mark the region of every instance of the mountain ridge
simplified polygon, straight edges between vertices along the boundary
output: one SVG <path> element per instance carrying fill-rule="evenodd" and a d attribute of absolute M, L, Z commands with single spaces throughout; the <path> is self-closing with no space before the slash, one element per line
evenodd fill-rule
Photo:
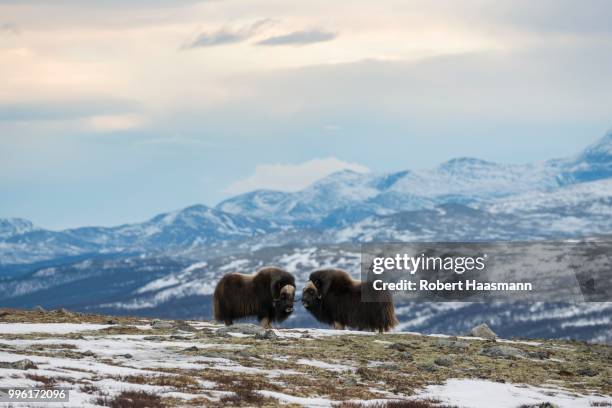
<path fill-rule="evenodd" d="M 605 232 L 611 225 L 604 221 L 601 228 L 591 226 L 605 213 L 586 202 L 587 197 L 596 197 L 598 205 L 604 209 L 609 207 L 612 197 L 610 185 L 604 181 L 612 178 L 612 131 L 574 156 L 529 164 L 502 164 L 471 157 L 453 158 L 429 170 L 406 170 L 377 174 L 344 170 L 331 174 L 296 192 L 257 190 L 229 198 L 212 207 L 197 204 L 178 210 L 156 215 L 145 221 L 110 227 L 87 226 L 56 231 L 39 228 L 26 219 L 0 219 L 0 264 L 31 262 L 62 256 L 73 256 L 89 252 L 170 251 L 261 240 L 274 244 L 299 241 L 301 235 L 314 235 L 332 242 L 360 239 L 464 239 L 465 235 L 444 236 L 444 228 L 432 235 L 419 232 L 439 229 L 430 215 L 450 204 L 469 207 L 481 212 L 483 219 L 496 220 L 489 228 L 515 228 L 517 232 L 500 234 L 507 239 L 553 237 L 556 229 L 548 227 L 571 215 L 592 227 L 579 231 L 580 223 L 574 222 L 576 231 L 560 231 L 558 237 L 562 238 L 580 233 L 584 235 Z M 428 225 L 422 225 L 416 230 L 404 222 L 402 214 L 430 220 Z M 528 214 L 539 228 L 516 228 Z M 553 207 L 554 197 L 561 197 L 568 208 Z M 363 223 L 371 225 L 366 233 L 355 231 Z M 538 211 L 525 209 L 530 199 Z M 452 217 L 442 217 L 442 221 L 452 223 Z M 567 192 L 575 192 L 575 197 L 569 197 Z M 482 226 L 478 221 L 472 228 Z M 504 213 L 507 219 L 499 221 Z"/>

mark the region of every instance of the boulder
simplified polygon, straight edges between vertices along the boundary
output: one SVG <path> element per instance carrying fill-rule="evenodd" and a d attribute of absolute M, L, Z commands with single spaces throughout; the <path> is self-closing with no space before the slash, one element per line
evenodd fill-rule
<path fill-rule="evenodd" d="M 159 320 L 154 320 L 151 325 L 153 329 L 170 329 L 174 327 L 174 325 L 172 322 Z"/>
<path fill-rule="evenodd" d="M 497 336 L 489 327 L 487 324 L 481 324 L 471 329 L 470 334 L 471 336 L 475 337 L 479 337 L 490 340 L 494 340 Z"/>
<path fill-rule="evenodd" d="M 39 369 L 35 363 L 28 359 L 22 359 L 24 360 L 13 361 L 15 362 L 5 363 L 7 362 L 0 363 L 0 368 L 5 368 L 21 370 L 35 369 Z"/>

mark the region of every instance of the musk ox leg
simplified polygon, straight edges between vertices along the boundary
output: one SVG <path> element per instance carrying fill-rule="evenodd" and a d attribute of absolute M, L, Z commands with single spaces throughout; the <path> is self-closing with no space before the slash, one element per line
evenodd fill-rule
<path fill-rule="evenodd" d="M 343 330 L 345 329 L 345 325 L 339 322 L 334 321 L 333 324 L 333 328 L 337 330 Z"/>
<path fill-rule="evenodd" d="M 260 322 L 261 326 L 266 329 L 271 329 L 272 327 L 270 320 L 268 317 L 264 317 Z"/>
<path fill-rule="evenodd" d="M 232 325 L 233 323 L 234 322 L 230 319 L 225 319 L 224 322 L 225 325 L 228 326 Z"/>

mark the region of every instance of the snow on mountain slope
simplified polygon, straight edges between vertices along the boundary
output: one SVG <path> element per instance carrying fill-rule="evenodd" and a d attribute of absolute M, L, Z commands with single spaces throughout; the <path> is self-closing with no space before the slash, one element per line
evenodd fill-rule
<path fill-rule="evenodd" d="M 236 214 L 241 213 L 250 213 L 260 217 L 278 217 L 282 219 L 296 221 L 318 219 L 334 209 L 355 203 L 364 201 L 376 195 L 377 191 L 371 184 L 372 180 L 369 175 L 348 170 L 344 170 L 321 179 L 303 190 L 293 193 L 288 193 L 264 191 L 259 191 L 238 196 L 221 202 L 216 208 Z"/>
<path fill-rule="evenodd" d="M 32 262 L 63 256 L 90 253 L 148 251 L 172 250 L 177 248 L 186 249 L 192 247 L 200 247 L 220 242 L 250 238 L 274 231 L 278 229 L 274 222 L 238 214 L 231 214 L 201 205 L 196 205 L 181 210 L 156 216 L 146 222 L 112 227 L 87 227 L 57 231 L 22 228 L 24 232 L 16 233 L 0 240 L 0 264 Z"/>
<path fill-rule="evenodd" d="M 473 158 L 458 158 L 450 160 L 433 169 L 419 170 L 408 170 L 384 174 L 363 174 L 345 170 L 326 177 L 303 190 L 291 193 L 268 191 L 259 191 L 236 196 L 218 204 L 218 209 L 236 214 L 251 214 L 261 217 L 272 217 L 292 222 L 316 222 L 339 213 L 347 214 L 349 220 L 354 213 L 362 217 L 398 211 L 429 209 L 437 204 L 450 203 L 468 204 L 493 200 L 531 192 L 547 192 L 569 185 L 612 177 L 612 132 L 574 157 L 531 164 L 499 164 Z"/>
<path fill-rule="evenodd" d="M 237 196 L 221 202 L 214 208 L 197 205 L 173 212 L 159 215 L 145 222 L 108 228 L 86 227 L 60 231 L 39 230 L 26 220 L 0 220 L 0 264 L 25 263 L 90 253 L 103 253 L 163 251 L 184 254 L 217 245 L 279 245 L 295 242 L 336 242 L 362 240 L 412 240 L 421 239 L 456 240 L 469 238 L 488 239 L 516 239 L 561 238 L 609 233 L 610 190 L 612 175 L 612 132 L 573 157 L 533 164 L 498 164 L 471 158 L 456 158 L 430 170 L 407 170 L 384 174 L 363 174 L 346 170 L 327 176 L 301 191 L 289 193 L 261 190 Z"/>
<path fill-rule="evenodd" d="M 33 225 L 30 221 L 20 218 L 0 218 L 0 239 L 6 239 L 12 236 L 26 233 L 32 231 L 39 229 Z"/>
<path fill-rule="evenodd" d="M 493 214 L 502 213 L 509 214 L 519 212 L 552 211 L 559 210 L 577 215 L 588 216 L 612 216 L 612 179 L 606 179 L 572 185 L 552 191 L 533 191 L 508 197 L 502 200 L 497 200 L 482 204 L 479 207 Z"/>

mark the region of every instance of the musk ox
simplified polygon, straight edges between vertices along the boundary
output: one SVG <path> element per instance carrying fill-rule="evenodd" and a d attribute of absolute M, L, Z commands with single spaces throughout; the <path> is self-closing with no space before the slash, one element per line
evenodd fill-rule
<path fill-rule="evenodd" d="M 310 274 L 309 280 L 302 291 L 302 304 L 318 321 L 332 325 L 336 329 L 352 328 L 371 331 L 377 330 L 381 333 L 394 327 L 398 322 L 396 318 L 391 295 L 388 291 L 374 291 L 372 295 L 376 301 L 372 302 L 361 302 L 362 282 L 353 280 L 346 271 L 335 269 L 317 270 Z"/>
<path fill-rule="evenodd" d="M 272 322 L 282 322 L 292 313 L 295 294 L 295 279 L 293 275 L 281 269 L 273 267 L 266 267 L 259 270 L 253 275 L 247 275 L 239 273 L 230 273 L 223 276 L 215 288 L 213 305 L 215 320 L 223 322 L 227 325 L 231 325 L 235 319 L 251 316 L 256 316 L 261 325 L 266 328 L 270 328 Z"/>

